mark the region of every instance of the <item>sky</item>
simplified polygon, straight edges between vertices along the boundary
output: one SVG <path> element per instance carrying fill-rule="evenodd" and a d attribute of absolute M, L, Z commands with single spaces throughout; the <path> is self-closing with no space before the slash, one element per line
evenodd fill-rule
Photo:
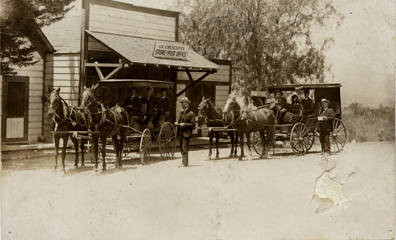
<path fill-rule="evenodd" d="M 342 84 L 341 94 L 343 107 L 351 103 L 356 102 L 372 107 L 376 107 L 380 104 L 387 105 L 394 105 L 395 93 L 395 83 L 394 70 L 396 66 L 396 51 L 395 47 L 396 39 L 396 12 L 395 1 L 391 0 L 332 0 L 338 11 L 344 15 L 344 19 L 341 25 L 338 29 L 324 29 L 315 33 L 319 36 L 333 36 L 334 42 L 326 52 L 327 61 L 332 67 L 331 72 L 326 75 L 325 81 L 330 82 L 337 82 Z M 137 5 L 165 9 L 173 9 L 175 4 L 176 0 L 118 0 L 136 4 Z"/>

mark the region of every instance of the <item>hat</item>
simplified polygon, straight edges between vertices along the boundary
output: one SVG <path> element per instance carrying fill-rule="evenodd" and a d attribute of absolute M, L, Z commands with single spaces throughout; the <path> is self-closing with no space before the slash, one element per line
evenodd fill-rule
<path fill-rule="evenodd" d="M 147 91 L 148 89 L 152 90 L 150 91 L 153 92 L 153 88 L 150 86 L 148 86 L 148 88 L 147 86 L 145 90 Z"/>
<path fill-rule="evenodd" d="M 327 99 L 324 98 L 320 101 L 322 102 L 320 103 L 325 102 L 329 103 L 330 101 Z"/>
<path fill-rule="evenodd" d="M 190 100 L 186 97 L 182 97 L 184 98 L 181 98 L 180 103 L 187 102 L 189 104 L 191 104 Z"/>
<path fill-rule="evenodd" d="M 304 93 L 310 93 L 310 89 L 304 89 Z"/>

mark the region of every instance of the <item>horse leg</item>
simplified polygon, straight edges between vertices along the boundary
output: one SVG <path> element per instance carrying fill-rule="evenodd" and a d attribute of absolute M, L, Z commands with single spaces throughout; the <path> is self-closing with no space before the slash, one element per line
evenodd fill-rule
<path fill-rule="evenodd" d="M 241 153 L 239 158 L 238 159 L 238 160 L 242 160 L 244 156 L 244 133 L 242 132 L 239 133 L 240 141 L 240 145 Z"/>
<path fill-rule="evenodd" d="M 219 132 L 216 132 L 216 159 L 219 159 Z"/>
<path fill-rule="evenodd" d="M 237 157 L 238 141 L 239 143 L 238 139 L 239 141 L 239 135 L 238 131 L 235 132 L 234 145 L 234 157 Z"/>
<path fill-rule="evenodd" d="M 250 137 L 250 133 L 246 132 L 245 134 L 246 134 L 247 143 L 249 154 L 249 160 L 252 160 L 252 156 L 251 145 Z"/>
<path fill-rule="evenodd" d="M 73 137 L 71 137 L 71 140 L 73 144 L 75 151 L 75 158 L 74 167 L 77 168 L 78 168 L 78 153 L 79 149 L 78 142 L 77 138 Z"/>
<path fill-rule="evenodd" d="M 54 138 L 55 152 L 55 165 L 54 169 L 56 170 L 57 169 L 58 159 L 59 144 L 60 138 L 57 134 L 54 134 Z"/>
<path fill-rule="evenodd" d="M 102 148 L 101 150 L 103 162 L 102 165 L 102 171 L 106 171 L 106 158 L 105 160 L 106 154 L 106 143 L 107 141 L 106 136 L 102 136 L 101 139 L 102 144 Z"/>
<path fill-rule="evenodd" d="M 119 159 L 120 157 L 119 163 L 119 167 L 122 168 L 122 157 L 123 147 L 123 143 L 126 142 L 125 132 L 124 131 L 121 135 L 121 137 L 119 143 Z"/>
<path fill-rule="evenodd" d="M 80 144 L 81 156 L 81 167 L 85 167 L 84 150 L 85 152 L 85 140 L 81 140 Z"/>
<path fill-rule="evenodd" d="M 231 131 L 227 133 L 229 134 L 228 135 L 231 141 L 231 151 L 229 157 L 230 158 L 234 157 L 233 156 L 235 143 L 234 140 L 234 135 L 232 131 Z"/>
<path fill-rule="evenodd" d="M 62 164 L 63 172 L 66 173 L 65 166 L 66 150 L 69 137 L 68 135 L 65 136 L 61 139 L 63 139 L 62 154 Z"/>
<path fill-rule="evenodd" d="M 98 159 L 99 155 L 98 157 L 99 151 L 99 138 L 95 133 L 94 136 L 92 138 L 93 149 L 94 165 L 94 171 L 97 171 L 98 167 Z"/>
<path fill-rule="evenodd" d="M 117 135 L 113 135 L 115 136 L 112 136 L 113 146 L 114 144 L 114 149 L 116 154 L 115 167 L 118 168 L 119 168 L 119 145 Z"/>
<path fill-rule="evenodd" d="M 267 152 L 266 146 L 267 140 L 265 136 L 265 132 L 263 131 L 258 132 L 260 133 L 262 147 L 262 151 L 260 155 L 260 159 L 268 158 L 267 157 L 266 151 Z"/>
<path fill-rule="evenodd" d="M 212 150 L 213 134 L 212 130 L 209 130 L 209 153 L 208 159 L 211 160 Z"/>

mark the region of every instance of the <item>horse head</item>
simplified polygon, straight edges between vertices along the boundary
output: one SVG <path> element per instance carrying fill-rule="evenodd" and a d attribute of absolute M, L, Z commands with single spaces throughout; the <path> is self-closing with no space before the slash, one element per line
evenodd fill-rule
<path fill-rule="evenodd" d="M 91 104 L 96 102 L 94 95 L 94 91 L 97 89 L 98 85 L 99 84 L 92 85 L 94 86 L 84 88 L 82 93 L 81 94 L 81 101 L 80 108 L 83 109 L 88 108 Z"/>
<path fill-rule="evenodd" d="M 198 106 L 198 125 L 201 126 L 210 116 L 209 117 L 210 107 L 211 105 L 210 98 L 207 98 L 203 97 L 201 102 Z"/>
<path fill-rule="evenodd" d="M 48 115 L 49 117 L 53 117 L 58 112 L 62 110 L 63 106 L 60 95 L 60 88 L 52 89 L 53 88 L 48 88 L 49 96 L 48 100 L 49 102 L 48 111 Z"/>

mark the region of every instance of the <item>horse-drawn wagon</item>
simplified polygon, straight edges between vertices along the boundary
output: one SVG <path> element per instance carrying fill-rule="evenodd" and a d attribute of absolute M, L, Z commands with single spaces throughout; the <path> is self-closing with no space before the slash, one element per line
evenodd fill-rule
<path fill-rule="evenodd" d="M 334 109 L 335 115 L 329 122 L 331 131 L 330 134 L 330 152 L 335 153 L 340 152 L 345 146 L 347 139 L 347 130 L 341 119 L 341 109 L 340 84 L 286 84 L 267 87 L 264 91 L 252 91 L 251 95 L 255 102 L 268 103 L 267 106 L 265 104 L 257 107 L 269 107 L 268 99 L 274 96 L 269 96 L 276 92 L 287 93 L 289 98 L 294 95 L 298 98 L 302 99 L 306 99 L 310 98 L 313 104 L 313 110 L 309 114 L 305 114 L 295 118 L 291 115 L 287 119 L 287 112 L 282 116 L 288 120 L 280 119 L 281 111 L 277 111 L 276 121 L 274 125 L 275 133 L 274 142 L 278 140 L 289 140 L 292 151 L 298 154 L 303 154 L 309 151 L 314 144 L 315 138 L 319 136 L 318 127 L 322 119 L 318 115 L 320 108 L 320 101 L 325 98 L 330 102 L 330 108 Z M 252 137 L 253 147 L 258 154 L 261 154 L 261 139 L 258 132 L 253 132 Z M 307 96 L 297 96 L 303 94 Z M 274 150 L 275 152 L 275 143 Z"/>

